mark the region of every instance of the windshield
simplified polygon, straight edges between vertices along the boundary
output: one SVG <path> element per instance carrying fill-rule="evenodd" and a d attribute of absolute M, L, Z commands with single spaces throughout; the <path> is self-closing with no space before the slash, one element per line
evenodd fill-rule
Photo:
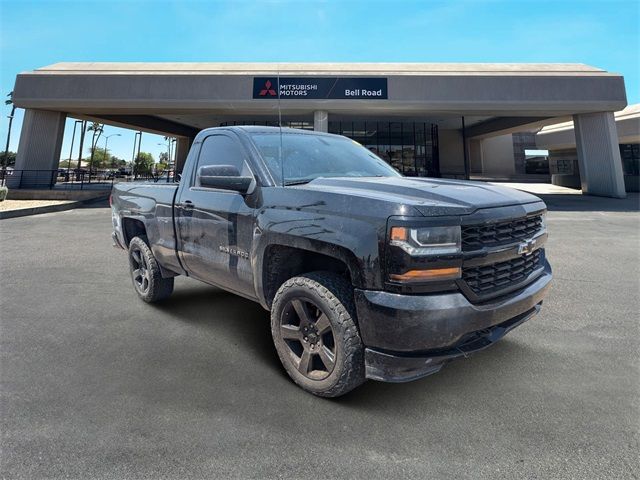
<path fill-rule="evenodd" d="M 284 184 L 289 185 L 305 183 L 317 178 L 344 177 L 397 177 L 401 175 L 379 157 L 356 142 L 345 137 L 288 133 L 282 133 L 282 141 L 278 132 L 272 133 L 255 133 L 250 135 L 261 154 L 274 178 L 279 185 L 283 184 L 282 177 L 284 172 Z M 283 159 L 284 167 L 279 161 Z M 282 144 L 282 156 L 280 150 Z"/>

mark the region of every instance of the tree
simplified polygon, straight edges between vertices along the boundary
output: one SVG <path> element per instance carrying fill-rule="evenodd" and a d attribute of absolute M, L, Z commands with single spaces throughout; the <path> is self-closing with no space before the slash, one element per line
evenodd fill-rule
<path fill-rule="evenodd" d="M 10 151 L 5 151 L 3 154 L 3 162 L 5 161 L 6 159 L 6 164 L 4 162 L 3 166 L 13 166 L 15 165 L 16 157 L 17 153 Z"/>
<path fill-rule="evenodd" d="M 145 152 L 140 152 L 137 156 L 134 162 L 133 171 L 135 175 L 146 174 L 150 174 L 152 170 L 154 163 L 154 159 L 151 153 Z"/>
<path fill-rule="evenodd" d="M 96 147 L 90 150 L 91 155 L 88 161 L 90 170 L 92 171 L 101 168 L 105 168 L 110 167 L 111 161 L 111 157 L 105 149 L 100 147 Z"/>
<path fill-rule="evenodd" d="M 169 156 L 167 152 L 161 152 L 159 155 L 159 163 L 164 163 L 168 164 L 169 162 Z"/>
<path fill-rule="evenodd" d="M 89 163 L 89 169 L 90 175 L 93 168 L 94 158 L 95 153 L 99 138 L 103 132 L 103 125 L 96 122 L 92 122 L 92 123 L 87 130 L 93 132 L 91 148 L 90 152 L 91 152 Z"/>
<path fill-rule="evenodd" d="M 162 175 L 164 172 L 164 171 L 168 169 L 168 164 L 161 161 L 156 164 L 156 172 L 158 175 Z"/>
<path fill-rule="evenodd" d="M 94 139 L 91 144 L 97 144 L 97 139 L 95 139 L 96 135 L 100 136 L 103 132 L 103 125 L 97 122 L 92 122 L 89 126 L 87 130 L 93 132 L 93 135 Z"/>
<path fill-rule="evenodd" d="M 125 160 L 112 155 L 110 158 L 110 160 L 109 164 L 110 168 L 118 168 L 125 167 L 127 163 L 127 161 Z"/>

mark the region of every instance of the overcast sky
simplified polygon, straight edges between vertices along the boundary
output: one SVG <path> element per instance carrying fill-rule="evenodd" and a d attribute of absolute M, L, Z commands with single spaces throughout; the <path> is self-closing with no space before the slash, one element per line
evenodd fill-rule
<path fill-rule="evenodd" d="M 0 87 L 3 95 L 12 90 L 16 73 L 63 61 L 219 61 L 312 62 L 570 62 L 585 63 L 624 75 L 629 103 L 640 103 L 640 1 L 458 1 L 439 2 L 421 1 L 262 1 L 103 1 L 10 1 L 0 0 Z M 134 132 L 108 127 L 106 134 L 122 133 L 109 139 L 109 149 L 120 158 L 131 159 Z M 141 149 L 157 155 L 167 147 L 157 145 L 163 137 L 144 135 Z M 3 106 L 0 121 L 0 139 L 3 150 L 7 130 L 9 108 Z M 22 117 L 19 110 L 12 132 L 11 150 L 16 151 Z M 68 157 L 70 136 L 65 134 L 62 157 Z M 68 120 L 67 127 L 69 133 L 74 121 Z"/>

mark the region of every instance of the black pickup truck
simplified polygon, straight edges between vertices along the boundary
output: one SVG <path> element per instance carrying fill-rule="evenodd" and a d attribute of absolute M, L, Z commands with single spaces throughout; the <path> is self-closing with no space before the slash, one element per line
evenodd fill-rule
<path fill-rule="evenodd" d="M 545 257 L 546 205 L 537 197 L 511 189 L 475 182 L 403 177 L 377 156 L 351 139 L 334 135 L 273 127 L 225 127 L 202 130 L 194 141 L 178 184 L 117 183 L 111 197 L 114 245 L 128 251 L 130 271 L 136 293 L 146 302 L 162 301 L 172 293 L 175 275 L 186 275 L 253 300 L 271 312 L 271 330 L 276 350 L 289 376 L 305 390 L 320 396 L 340 396 L 369 379 L 396 382 L 409 381 L 439 371 L 446 362 L 487 347 L 538 312 L 551 280 L 551 269 Z"/>

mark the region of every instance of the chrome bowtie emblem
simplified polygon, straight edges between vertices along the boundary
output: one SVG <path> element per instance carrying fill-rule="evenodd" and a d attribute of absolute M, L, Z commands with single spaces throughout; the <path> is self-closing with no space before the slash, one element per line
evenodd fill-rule
<path fill-rule="evenodd" d="M 522 255 L 523 254 L 527 255 L 533 252 L 534 249 L 536 244 L 536 239 L 532 239 L 527 241 L 523 242 L 518 245 L 518 254 Z"/>

